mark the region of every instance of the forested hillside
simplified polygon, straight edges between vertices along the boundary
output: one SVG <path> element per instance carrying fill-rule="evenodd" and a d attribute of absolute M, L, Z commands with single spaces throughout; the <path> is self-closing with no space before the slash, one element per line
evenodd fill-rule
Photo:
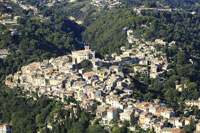
<path fill-rule="evenodd" d="M 77 48 L 77 41 L 83 28 L 75 23 L 67 19 L 61 15 L 52 15 L 51 18 L 42 21 L 38 19 L 29 18 L 27 17 L 19 19 L 19 24 L 16 28 L 20 35 L 12 35 L 10 29 L 5 27 L 2 24 L 0 28 L 1 32 L 0 41 L 1 43 L 0 48 L 7 48 L 11 52 L 11 56 L 0 61 L 1 66 L 2 66 L 0 71 L 1 79 L 4 79 L 7 74 L 16 72 L 22 66 L 31 62 L 36 61 L 40 61 L 48 58 L 66 54 Z"/>
<path fill-rule="evenodd" d="M 91 47 L 99 51 L 102 55 L 114 52 L 118 52 L 119 54 L 119 47 L 123 45 L 127 42 L 126 37 L 126 31 L 124 30 L 123 29 L 127 27 L 128 25 L 128 27 L 133 24 L 134 19 L 137 19 L 139 22 L 141 17 L 134 18 L 134 12 L 131 12 L 131 10 L 122 9 L 118 9 L 113 11 L 112 11 L 101 16 L 97 19 L 89 26 L 88 26 L 83 34 L 83 40 L 91 45 Z"/>
<path fill-rule="evenodd" d="M 101 16 L 94 22 L 89 26 L 88 26 L 83 34 L 83 40 L 91 44 L 94 49 L 98 49 L 100 53 L 104 54 L 106 53 L 119 52 L 119 47 L 127 43 L 126 36 L 126 29 L 128 28 L 134 30 L 136 37 L 143 38 L 147 40 L 154 40 L 157 38 L 161 38 L 168 42 L 177 41 L 181 47 L 185 49 L 189 52 L 195 53 L 197 55 L 199 52 L 199 45 L 200 41 L 196 38 L 200 37 L 199 33 L 200 17 L 197 15 L 192 15 L 186 12 L 178 13 L 180 12 L 143 12 L 141 16 L 136 15 L 134 12 L 128 9 L 117 9 Z M 142 27 L 143 24 L 147 28 Z M 108 47 L 113 47 L 111 48 Z"/>

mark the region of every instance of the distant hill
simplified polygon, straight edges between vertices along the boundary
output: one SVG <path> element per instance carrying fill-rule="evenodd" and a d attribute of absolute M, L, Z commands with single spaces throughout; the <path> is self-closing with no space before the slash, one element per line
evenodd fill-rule
<path fill-rule="evenodd" d="M 199 10 L 200 6 L 200 0 L 120 0 L 126 7 L 137 6 L 145 5 L 146 6 L 152 5 L 156 6 L 155 5 L 159 7 L 168 6 L 171 8 L 177 8 L 188 9 Z"/>

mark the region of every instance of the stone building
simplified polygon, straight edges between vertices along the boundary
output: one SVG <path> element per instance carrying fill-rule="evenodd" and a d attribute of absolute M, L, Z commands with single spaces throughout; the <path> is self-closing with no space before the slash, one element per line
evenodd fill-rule
<path fill-rule="evenodd" d="M 81 50 L 72 52 L 72 62 L 73 64 L 77 64 L 84 60 L 90 60 L 95 58 L 95 51 L 91 51 L 89 48 L 89 46 L 85 46 L 85 50 Z"/>

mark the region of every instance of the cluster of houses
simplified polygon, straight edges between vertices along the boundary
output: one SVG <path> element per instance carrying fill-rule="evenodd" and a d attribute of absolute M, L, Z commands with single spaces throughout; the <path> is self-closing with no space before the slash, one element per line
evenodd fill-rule
<path fill-rule="evenodd" d="M 194 106 L 198 107 L 199 110 L 200 108 L 200 98 L 197 100 L 185 100 L 185 104 L 188 106 L 193 107 Z"/>
<path fill-rule="evenodd" d="M 18 16 L 16 16 L 12 19 L 6 19 L 0 20 L 0 23 L 4 25 L 16 25 L 17 24 L 17 20 Z"/>
<path fill-rule="evenodd" d="M 19 0 L 10 0 L 13 2 L 17 4 L 24 10 L 33 10 L 34 14 L 38 14 L 38 9 L 35 7 L 31 5 L 23 4 L 23 2 Z"/>
<path fill-rule="evenodd" d="M 8 56 L 9 54 L 10 56 L 10 52 L 6 49 L 0 49 L 0 59 L 2 59 Z"/>
<path fill-rule="evenodd" d="M 4 13 L 0 12 L 0 23 L 4 25 L 9 24 L 17 24 L 17 18 L 20 16 L 15 16 L 11 13 Z M 2 3 L 6 8 L 12 10 L 12 7 L 8 4 L 5 2 L 6 3 Z"/>
<path fill-rule="evenodd" d="M 170 70 L 170 64 L 167 59 L 165 54 L 160 51 L 157 51 L 155 47 L 157 45 L 165 46 L 167 43 L 160 39 L 156 39 L 154 42 L 150 42 L 142 40 L 135 38 L 133 34 L 133 30 L 128 30 L 127 33 L 127 38 L 129 43 L 132 44 L 134 43 L 133 48 L 126 51 L 124 47 L 124 54 L 135 59 L 137 59 L 138 62 L 136 62 L 137 66 L 134 67 L 134 71 L 143 74 L 147 74 L 151 77 L 149 78 L 164 78 L 165 73 Z M 174 40 L 173 42 L 169 43 L 170 46 L 175 44 Z"/>
<path fill-rule="evenodd" d="M 172 109 L 168 108 L 158 100 L 154 100 L 154 102 L 141 102 L 132 98 L 133 94 L 133 90 L 130 86 L 133 81 L 130 77 L 124 75 L 121 64 L 125 61 L 134 62 L 132 63 L 138 62 L 137 55 L 141 56 L 139 62 L 143 61 L 142 63 L 146 61 L 145 55 L 143 56 L 141 51 L 137 51 L 135 55 L 131 55 L 133 52 L 125 50 L 122 55 L 118 56 L 115 54 L 102 60 L 95 58 L 95 52 L 90 50 L 89 46 L 85 46 L 85 50 L 75 51 L 70 55 L 62 56 L 41 62 L 34 62 L 26 66 L 22 66 L 21 71 L 19 71 L 13 75 L 6 76 L 5 84 L 12 88 L 17 87 L 24 88 L 24 91 L 28 92 L 27 96 L 32 97 L 36 95 L 40 96 L 45 95 L 51 98 L 65 102 L 65 98 L 74 97 L 77 101 L 81 101 L 80 107 L 88 112 L 95 113 L 97 119 L 101 118 L 101 125 L 107 125 L 119 115 L 120 121 L 130 121 L 133 116 L 136 118 L 137 125 L 138 125 L 145 130 L 150 130 L 154 128 L 156 133 L 162 133 L 160 132 L 171 133 L 175 131 L 181 131 L 182 126 L 189 124 L 192 117 L 198 125 L 198 119 L 194 116 L 189 116 L 187 112 L 185 113 L 185 117 L 176 117 L 176 113 Z M 87 60 L 91 61 L 92 67 L 92 71 L 88 72 L 83 68 L 81 69 L 77 67 L 83 60 Z M 166 64 L 165 60 L 157 60 L 162 64 Z M 67 105 L 66 109 L 72 108 L 72 105 Z M 147 46 L 146 44 L 142 45 L 144 51 Z M 99 103 L 97 106 L 95 101 Z M 154 64 L 153 60 L 151 64 Z"/>
<path fill-rule="evenodd" d="M 91 3 L 93 5 L 99 7 L 105 7 L 107 5 L 110 9 L 115 7 L 116 6 L 121 4 L 122 3 L 118 0 L 92 0 Z"/>
<path fill-rule="evenodd" d="M 8 13 L 0 13 L 0 19 L 11 17 L 12 15 Z M 11 8 L 11 7 L 10 6 L 10 8 Z"/>
<path fill-rule="evenodd" d="M 169 6 L 165 6 L 162 8 L 148 8 L 144 6 L 139 6 L 141 7 L 134 7 L 133 9 L 137 14 L 141 14 L 142 11 L 162 11 L 169 12 L 179 10 L 174 8 L 174 9 L 167 7 Z"/>
<path fill-rule="evenodd" d="M 169 6 L 165 6 L 161 8 L 156 8 L 158 7 L 152 8 L 148 8 L 144 6 L 139 6 L 141 7 L 133 7 L 133 11 L 134 11 L 139 15 L 144 11 L 160 11 L 169 12 L 176 11 L 180 11 L 183 9 L 179 8 L 170 8 Z M 195 11 L 190 11 L 189 13 L 193 15 L 196 15 L 198 13 Z"/>

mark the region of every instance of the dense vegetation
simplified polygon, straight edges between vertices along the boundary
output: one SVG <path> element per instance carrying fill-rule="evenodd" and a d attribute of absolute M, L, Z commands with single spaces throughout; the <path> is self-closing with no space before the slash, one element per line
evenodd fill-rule
<path fill-rule="evenodd" d="M 0 3 L 0 12 L 3 13 L 11 13 L 12 11 L 12 10 L 7 8 L 4 4 Z"/>
<path fill-rule="evenodd" d="M 0 12 L 1 14 L 8 13 L 10 14 L 11 12 L 13 15 L 14 16 L 25 16 L 24 12 L 25 12 L 22 8 L 15 4 L 11 2 L 0 2 Z"/>
<path fill-rule="evenodd" d="M 86 30 L 83 34 L 83 40 L 91 45 L 92 48 L 98 50 L 102 55 L 115 52 L 119 53 L 119 48 L 126 43 L 126 30 L 123 30 L 123 28 L 127 27 L 127 26 L 132 24 L 134 19 L 132 12 L 129 10 L 122 9 L 118 9 L 113 11 L 112 11 L 101 16 L 96 20 L 89 26 L 88 26 Z M 138 17 L 138 21 L 140 18 L 142 17 Z"/>
<path fill-rule="evenodd" d="M 31 62 L 36 61 L 40 61 L 49 58 L 53 56 L 58 56 L 66 54 L 73 50 L 77 48 L 77 41 L 80 36 L 80 32 L 82 31 L 82 27 L 78 26 L 76 23 L 66 19 L 63 15 L 53 15 L 52 17 L 42 22 L 38 19 L 26 18 L 20 18 L 18 21 L 20 24 L 15 27 L 18 31 L 20 35 L 12 35 L 9 29 L 2 25 L 0 27 L 1 32 L 0 39 L 0 48 L 7 48 L 11 52 L 11 56 L 3 60 L 0 60 L 1 68 L 0 73 L 1 79 L 4 79 L 7 74 L 16 72 L 20 67 Z"/>
<path fill-rule="evenodd" d="M 55 99 L 50 99 L 46 97 L 41 97 L 36 100 L 34 100 L 31 98 L 25 98 L 21 91 L 16 89 L 12 90 L 7 90 L 9 91 L 2 90 L 2 86 L 1 85 L 0 96 L 0 124 L 3 123 L 12 123 L 13 128 L 12 132 L 14 133 L 27 132 L 32 133 L 30 132 L 35 132 L 39 131 L 44 132 L 65 133 L 63 132 L 70 133 L 82 133 L 86 132 L 93 133 L 93 132 L 102 133 L 107 132 L 96 122 L 93 124 L 89 125 L 89 121 L 94 118 L 91 115 L 80 109 L 79 105 L 75 106 L 74 106 L 70 109 L 66 110 L 63 103 L 53 100 Z M 65 100 L 65 103 L 75 102 L 74 98 L 70 98 Z M 47 129 L 48 125 L 52 125 L 52 130 Z M 74 112 L 75 107 L 77 109 L 77 113 Z"/>

